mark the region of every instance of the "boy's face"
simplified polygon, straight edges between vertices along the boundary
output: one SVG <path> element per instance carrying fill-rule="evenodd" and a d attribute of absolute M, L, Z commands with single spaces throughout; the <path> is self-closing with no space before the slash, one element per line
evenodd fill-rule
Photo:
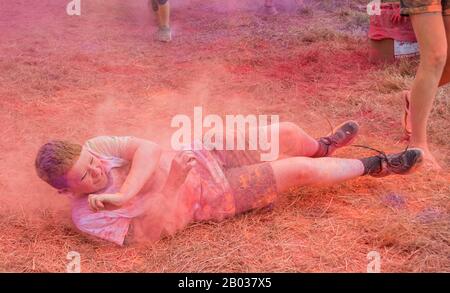
<path fill-rule="evenodd" d="M 71 192 L 78 195 L 84 195 L 94 193 L 105 188 L 108 183 L 108 178 L 104 167 L 101 161 L 96 157 L 90 153 L 87 149 L 83 147 L 80 156 L 78 160 L 71 169 L 66 175 L 66 180 L 67 178 L 69 188 L 67 189 Z"/>

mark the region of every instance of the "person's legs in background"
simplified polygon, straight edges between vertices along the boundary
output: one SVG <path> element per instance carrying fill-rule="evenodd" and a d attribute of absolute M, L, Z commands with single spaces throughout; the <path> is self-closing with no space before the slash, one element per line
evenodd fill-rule
<path fill-rule="evenodd" d="M 411 15 L 411 19 L 418 41 L 420 49 L 420 63 L 411 89 L 410 104 L 410 114 L 411 128 L 410 147 L 420 147 L 424 152 L 424 158 L 436 168 L 440 168 L 430 151 L 428 146 L 427 133 L 427 123 L 442 75 L 447 57 L 447 42 L 445 28 L 443 18 L 441 13 L 431 13 L 415 14 Z"/>
<path fill-rule="evenodd" d="M 150 0 L 152 8 L 156 15 L 159 27 L 156 38 L 162 42 L 171 42 L 170 15 L 170 5 L 168 0 Z"/>
<path fill-rule="evenodd" d="M 449 7 L 444 11 L 444 15 L 443 17 L 446 34 L 447 40 L 447 60 L 441 79 L 439 83 L 439 86 L 443 86 L 448 84 L 449 82 L 450 84 L 450 57 L 449 59 L 450 53 L 450 2 L 448 5 Z"/>
<path fill-rule="evenodd" d="M 419 149 L 413 148 L 400 153 L 385 156 L 380 154 L 375 156 L 359 159 L 350 159 L 326 157 L 319 158 L 294 157 L 275 161 L 270 163 L 273 169 L 277 185 L 278 192 L 283 192 L 295 186 L 326 185 L 336 184 L 364 175 L 370 175 L 376 177 L 383 177 L 388 175 L 397 174 L 403 175 L 411 173 L 419 166 L 422 161 L 423 152 Z"/>
<path fill-rule="evenodd" d="M 273 4 L 273 0 L 265 0 L 264 7 L 264 13 L 268 15 L 275 15 L 279 13 Z"/>

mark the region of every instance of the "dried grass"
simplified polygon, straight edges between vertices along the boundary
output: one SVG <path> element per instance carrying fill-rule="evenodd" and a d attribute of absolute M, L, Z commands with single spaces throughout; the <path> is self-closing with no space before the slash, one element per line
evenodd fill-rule
<path fill-rule="evenodd" d="M 152 139 L 166 138 L 171 116 L 189 112 L 194 105 L 203 105 L 209 113 L 225 114 L 248 113 L 280 114 L 282 120 L 297 122 L 315 137 L 328 132 L 327 116 L 334 124 L 346 119 L 357 119 L 363 127 L 358 142 L 389 151 L 403 150 L 405 144 L 395 144 L 401 136 L 400 117 L 403 105 L 397 93 L 410 86 L 417 64 L 409 59 L 387 67 L 374 67 L 367 62 L 367 47 L 345 26 L 349 22 L 363 27 L 365 23 L 359 15 L 333 10 L 329 1 L 323 1 L 322 6 L 305 6 L 304 11 L 293 11 L 291 17 L 262 18 L 248 11 L 217 15 L 203 11 L 201 1 L 193 3 L 192 9 L 174 10 L 175 41 L 169 46 L 152 42 L 148 30 L 153 24 L 144 10 L 141 15 L 121 1 L 110 1 L 106 10 L 100 1 L 86 2 L 89 12 L 82 23 L 58 16 L 58 7 L 47 7 L 43 1 L 36 4 L 36 11 L 54 16 L 36 19 L 19 12 L 21 3 L 12 3 L 7 6 L 20 21 L 16 30 L 0 23 L 4 38 L 0 46 L 0 83 L 0 104 L 2 165 L 6 171 L 0 174 L 0 271 L 29 272 L 64 272 L 68 262 L 65 257 L 70 250 L 80 252 L 83 272 L 321 272 L 364 272 L 367 268 L 367 252 L 377 250 L 382 255 L 382 271 L 423 272 L 450 271 L 449 248 L 449 186 L 448 167 L 440 174 L 420 172 L 411 176 L 380 179 L 362 178 L 333 187 L 295 189 L 281 196 L 273 211 L 253 212 L 219 223 L 198 223 L 172 237 L 153 243 L 137 243 L 123 248 L 79 234 L 71 223 L 66 202 L 37 179 L 32 168 L 33 156 L 38 146 L 48 139 L 58 137 L 81 141 L 98 134 L 136 135 Z M 450 166 L 448 88 L 440 92 L 430 119 L 430 137 L 435 154 L 445 166 Z M 405 208 L 397 209 L 382 200 L 389 193 L 399 194 L 406 202 Z M 365 149 L 345 148 L 336 153 L 342 157 L 357 157 L 370 155 Z M 335 1 L 343 10 L 361 5 L 365 1 Z M 419 216 L 429 208 L 438 210 L 438 216 L 424 222 Z M 145 19 L 141 27 L 136 19 Z"/>

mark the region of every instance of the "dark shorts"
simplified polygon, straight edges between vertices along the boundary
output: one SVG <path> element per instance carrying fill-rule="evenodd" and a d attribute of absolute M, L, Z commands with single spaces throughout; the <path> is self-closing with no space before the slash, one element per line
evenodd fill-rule
<path fill-rule="evenodd" d="M 271 205 L 277 199 L 276 182 L 272 167 L 269 162 L 261 162 L 259 151 L 249 151 L 237 150 L 233 151 L 221 150 L 213 150 L 212 153 L 219 163 L 231 187 L 235 203 L 235 213 L 238 214 L 251 210 L 265 208 Z"/>
<path fill-rule="evenodd" d="M 450 15 L 450 0 L 400 0 L 401 8 L 401 15 L 408 15 L 428 13 L 441 13 L 444 15 Z"/>

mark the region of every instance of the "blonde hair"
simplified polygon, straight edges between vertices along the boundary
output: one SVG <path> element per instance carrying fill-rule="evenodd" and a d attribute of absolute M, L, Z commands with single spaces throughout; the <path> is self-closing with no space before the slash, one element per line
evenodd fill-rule
<path fill-rule="evenodd" d="M 39 177 L 53 187 L 59 189 L 67 188 L 68 186 L 67 181 L 65 176 L 67 173 L 73 166 L 81 154 L 82 146 L 78 144 L 74 144 L 66 141 L 53 140 L 43 145 L 38 151 L 35 162 L 35 168 Z"/>

